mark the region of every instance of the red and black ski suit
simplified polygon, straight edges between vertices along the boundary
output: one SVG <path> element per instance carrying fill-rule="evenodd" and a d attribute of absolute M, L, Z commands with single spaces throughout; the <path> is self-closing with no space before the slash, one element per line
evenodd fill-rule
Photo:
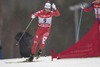
<path fill-rule="evenodd" d="M 100 3 L 96 3 L 95 1 L 91 3 L 88 7 L 84 8 L 84 11 L 87 12 L 91 11 L 93 8 L 95 11 L 96 21 L 98 21 L 99 20 L 100 22 Z"/>
<path fill-rule="evenodd" d="M 51 24 L 52 18 L 52 16 L 60 16 L 60 14 L 58 10 L 57 9 L 54 11 L 50 11 L 46 13 L 44 9 L 42 10 L 41 10 L 31 15 L 33 16 L 34 15 L 36 17 L 38 17 L 38 28 L 36 32 L 36 36 L 35 34 L 34 39 L 32 47 L 32 54 L 35 54 L 36 50 L 36 48 L 38 44 L 40 41 L 41 39 L 41 41 L 40 45 L 39 50 L 42 50 L 44 48 L 45 44 L 46 41 L 49 35 L 50 31 Z"/>

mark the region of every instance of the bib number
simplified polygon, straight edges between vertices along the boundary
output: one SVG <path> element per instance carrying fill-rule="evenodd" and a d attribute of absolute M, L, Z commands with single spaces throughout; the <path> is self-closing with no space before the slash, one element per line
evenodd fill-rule
<path fill-rule="evenodd" d="M 43 22 L 43 23 L 47 23 L 45 22 L 47 21 L 44 17 Z"/>

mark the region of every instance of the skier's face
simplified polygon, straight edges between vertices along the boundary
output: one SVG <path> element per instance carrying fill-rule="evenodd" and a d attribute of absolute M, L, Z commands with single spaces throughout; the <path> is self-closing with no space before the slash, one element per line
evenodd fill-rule
<path fill-rule="evenodd" d="M 45 8 L 45 11 L 48 12 L 51 10 L 49 8 Z"/>

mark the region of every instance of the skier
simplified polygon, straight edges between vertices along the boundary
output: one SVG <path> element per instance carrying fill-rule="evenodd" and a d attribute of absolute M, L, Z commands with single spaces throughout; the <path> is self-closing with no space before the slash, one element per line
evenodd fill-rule
<path fill-rule="evenodd" d="M 56 9 L 56 5 L 53 3 L 51 6 L 50 2 L 46 2 L 44 6 L 44 9 L 36 12 L 37 13 L 32 14 L 31 18 L 34 19 L 36 17 L 38 17 L 38 21 L 39 19 L 38 24 L 38 28 L 36 32 L 36 36 L 35 34 L 32 48 L 32 53 L 28 59 L 25 60 L 28 62 L 32 62 L 34 58 L 36 52 L 36 48 L 40 40 L 41 40 L 41 42 L 37 55 L 36 59 L 38 59 L 40 57 L 40 53 L 41 54 L 43 49 L 45 45 L 45 43 L 48 37 L 50 32 L 51 24 L 52 16 L 60 16 L 60 14 L 57 8 Z M 51 9 L 52 7 L 52 11 Z"/>
<path fill-rule="evenodd" d="M 89 6 L 85 7 L 86 6 L 81 6 L 82 10 L 83 8 L 85 12 L 88 12 L 92 10 L 93 8 L 95 10 L 95 14 L 96 18 L 97 21 L 95 22 L 99 22 L 100 20 L 100 0 L 96 0 L 92 2 Z"/>

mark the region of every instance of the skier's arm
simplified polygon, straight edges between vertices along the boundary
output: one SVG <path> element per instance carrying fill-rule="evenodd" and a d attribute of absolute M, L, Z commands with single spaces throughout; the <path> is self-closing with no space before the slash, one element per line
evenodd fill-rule
<path fill-rule="evenodd" d="M 53 15 L 56 16 L 60 16 L 60 14 L 58 10 L 59 9 L 57 9 L 53 11 Z"/>
<path fill-rule="evenodd" d="M 53 16 L 60 16 L 60 13 L 56 7 L 56 6 L 53 2 L 52 6 L 53 12 Z"/>
<path fill-rule="evenodd" d="M 36 11 L 38 12 L 32 14 L 31 17 L 33 19 L 39 15 L 40 11 Z"/>
<path fill-rule="evenodd" d="M 89 6 L 84 8 L 84 11 L 87 12 L 91 11 L 94 7 L 92 2 Z"/>

